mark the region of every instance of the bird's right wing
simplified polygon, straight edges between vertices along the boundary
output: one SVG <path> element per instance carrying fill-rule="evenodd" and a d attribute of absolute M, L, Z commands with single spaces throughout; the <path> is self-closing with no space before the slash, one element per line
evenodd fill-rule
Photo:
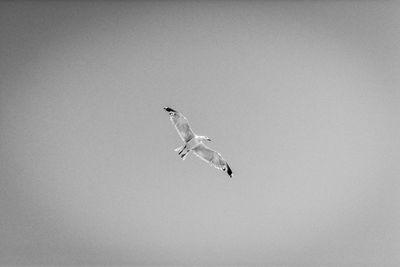
<path fill-rule="evenodd" d="M 190 126 L 187 119 L 186 118 L 183 114 L 171 108 L 167 107 L 163 108 L 169 113 L 171 122 L 175 127 L 179 135 L 184 142 L 187 142 L 191 140 L 195 135 Z"/>
<path fill-rule="evenodd" d="M 206 146 L 204 143 L 202 143 L 196 147 L 192 150 L 194 154 L 203 160 L 209 163 L 216 168 L 221 170 L 226 171 L 229 176 L 232 177 L 233 173 L 232 171 L 227 163 L 219 153 Z"/>

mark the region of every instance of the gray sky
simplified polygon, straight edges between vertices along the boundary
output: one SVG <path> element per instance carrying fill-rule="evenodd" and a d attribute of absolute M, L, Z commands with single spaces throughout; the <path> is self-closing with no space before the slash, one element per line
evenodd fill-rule
<path fill-rule="evenodd" d="M 400 194 L 399 89 L 400 35 L 399 2 L 385 1 L 262 1 L 146 2 L 106 2 L 72 1 L 17 2 L 0 2 L 0 157 L 0 264 L 66 265 L 177 264 L 350 265 L 396 265 L 400 263 Z M 218 150 L 230 164 L 235 174 L 233 179 L 191 155 L 183 162 L 173 150 L 182 144 L 162 107 L 168 105 L 181 111 L 188 117 L 195 132 L 214 139 L 210 146 Z"/>

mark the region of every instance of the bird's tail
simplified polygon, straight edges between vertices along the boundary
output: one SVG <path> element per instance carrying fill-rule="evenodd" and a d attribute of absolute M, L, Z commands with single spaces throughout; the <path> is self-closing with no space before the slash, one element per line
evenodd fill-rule
<path fill-rule="evenodd" d="M 182 146 L 177 148 L 173 151 L 178 151 L 182 150 L 184 146 Z"/>
<path fill-rule="evenodd" d="M 190 151 L 188 151 L 184 154 L 183 155 L 182 157 L 181 155 L 182 160 L 185 160 L 188 155 Z"/>

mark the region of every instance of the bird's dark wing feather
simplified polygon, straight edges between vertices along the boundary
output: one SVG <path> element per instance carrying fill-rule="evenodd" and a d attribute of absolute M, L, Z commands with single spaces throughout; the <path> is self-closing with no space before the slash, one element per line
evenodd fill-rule
<path fill-rule="evenodd" d="M 172 123 L 175 127 L 179 135 L 184 142 L 187 142 L 192 139 L 195 135 L 190 126 L 186 117 L 181 113 L 171 108 L 167 107 L 163 108 L 170 114 L 170 119 Z"/>
<path fill-rule="evenodd" d="M 221 170 L 226 171 L 229 176 L 232 177 L 233 173 L 231 169 L 227 163 L 219 153 L 206 146 L 204 143 L 203 143 L 193 149 L 194 154 L 203 160 L 209 163 L 216 168 Z"/>

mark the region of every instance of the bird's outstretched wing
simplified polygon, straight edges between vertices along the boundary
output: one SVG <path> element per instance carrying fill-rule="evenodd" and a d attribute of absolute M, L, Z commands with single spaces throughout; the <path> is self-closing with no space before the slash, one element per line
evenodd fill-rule
<path fill-rule="evenodd" d="M 187 119 L 186 118 L 183 114 L 173 109 L 168 107 L 164 107 L 165 110 L 169 113 L 171 122 L 172 122 L 176 129 L 179 135 L 185 143 L 191 140 L 195 135 L 190 126 Z"/>
<path fill-rule="evenodd" d="M 233 173 L 230 167 L 227 163 L 219 153 L 213 150 L 208 147 L 203 143 L 202 143 L 196 147 L 192 150 L 196 156 L 209 163 L 216 168 L 227 172 L 227 173 L 232 179 Z"/>

